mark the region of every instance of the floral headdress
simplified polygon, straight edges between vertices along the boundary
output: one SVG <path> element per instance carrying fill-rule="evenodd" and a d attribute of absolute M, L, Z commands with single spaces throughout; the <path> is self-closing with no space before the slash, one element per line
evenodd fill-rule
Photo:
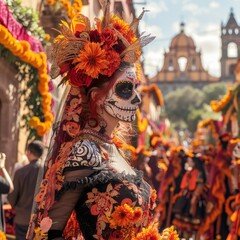
<path fill-rule="evenodd" d="M 75 86 L 80 86 L 89 87 L 93 81 L 100 80 L 105 77 L 111 77 L 120 66 L 122 62 L 133 64 L 139 60 L 141 52 L 141 48 L 153 40 L 155 38 L 147 34 L 137 37 L 136 33 L 139 22 L 144 14 L 145 9 L 138 18 L 129 20 L 132 22 L 123 19 L 116 15 L 111 15 L 109 9 L 110 4 L 109 0 L 101 1 L 103 6 L 104 16 L 101 21 L 99 18 L 95 18 L 95 28 L 91 30 L 90 21 L 86 16 L 80 14 L 73 18 L 70 24 L 63 21 L 60 26 L 60 33 L 55 40 L 52 57 L 53 63 L 51 71 L 52 78 L 56 78 L 59 74 L 63 76 L 63 82 L 68 81 Z"/>

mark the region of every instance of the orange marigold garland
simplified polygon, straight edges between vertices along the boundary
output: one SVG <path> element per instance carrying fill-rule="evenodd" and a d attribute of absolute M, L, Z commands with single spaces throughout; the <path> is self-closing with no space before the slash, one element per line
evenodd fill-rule
<path fill-rule="evenodd" d="M 51 111 L 51 95 L 49 92 L 49 85 L 48 87 L 49 78 L 47 72 L 47 59 L 45 53 L 42 52 L 38 53 L 33 52 L 30 48 L 30 44 L 24 40 L 20 41 L 14 38 L 12 34 L 8 30 L 7 28 L 0 24 L 0 44 L 1 44 L 12 52 L 16 56 L 20 58 L 23 61 L 31 65 L 38 70 L 39 81 L 38 85 L 38 89 L 42 98 L 42 111 L 46 120 L 43 122 L 40 121 L 39 117 L 35 116 L 30 120 L 30 126 L 36 128 L 38 136 L 42 136 L 50 130 L 52 124 L 53 118 Z"/>

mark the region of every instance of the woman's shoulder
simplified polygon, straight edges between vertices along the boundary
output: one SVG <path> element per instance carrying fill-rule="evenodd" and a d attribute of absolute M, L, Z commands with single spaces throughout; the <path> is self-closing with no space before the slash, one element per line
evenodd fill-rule
<path fill-rule="evenodd" d="M 97 167 L 101 166 L 102 162 L 102 156 L 100 148 L 96 142 L 92 140 L 86 139 L 79 139 L 73 146 L 71 151 L 65 164 L 65 167 Z"/>

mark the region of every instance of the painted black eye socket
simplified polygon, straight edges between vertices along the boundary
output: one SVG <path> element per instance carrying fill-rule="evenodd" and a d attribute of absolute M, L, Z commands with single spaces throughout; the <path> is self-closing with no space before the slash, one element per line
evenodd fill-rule
<path fill-rule="evenodd" d="M 133 83 L 128 81 L 123 81 L 125 82 L 119 82 L 116 86 L 116 90 L 115 88 L 116 93 L 119 97 L 124 99 L 128 99 L 132 96 L 133 90 Z"/>

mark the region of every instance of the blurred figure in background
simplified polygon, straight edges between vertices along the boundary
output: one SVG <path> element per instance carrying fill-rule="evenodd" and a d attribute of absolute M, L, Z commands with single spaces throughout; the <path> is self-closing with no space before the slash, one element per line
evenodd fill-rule
<path fill-rule="evenodd" d="M 35 140 L 28 145 L 26 154 L 29 161 L 29 164 L 19 169 L 15 173 L 13 182 L 14 184 L 14 190 L 10 195 L 9 193 L 8 199 L 12 207 L 15 211 L 15 219 L 14 219 L 16 235 L 16 240 L 26 240 L 26 234 L 30 218 L 33 201 L 35 189 L 36 181 L 37 183 L 38 172 L 40 168 L 40 162 L 39 160 L 43 153 L 44 149 L 42 142 Z"/>
<path fill-rule="evenodd" d="M 7 194 L 13 191 L 13 184 L 11 179 L 5 167 L 5 164 L 6 156 L 4 153 L 0 153 L 0 190 L 0 230 L 4 232 L 5 232 L 5 225 L 4 214 L 2 205 L 2 194 Z"/>

